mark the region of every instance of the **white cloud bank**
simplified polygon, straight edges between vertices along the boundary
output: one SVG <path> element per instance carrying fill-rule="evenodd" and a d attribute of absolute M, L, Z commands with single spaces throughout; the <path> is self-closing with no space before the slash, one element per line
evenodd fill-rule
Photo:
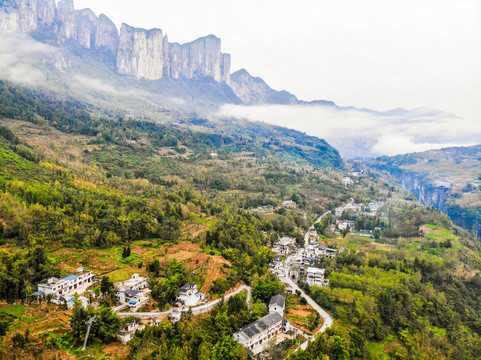
<path fill-rule="evenodd" d="M 481 123 L 469 121 L 450 114 L 428 109 L 417 109 L 409 111 L 399 110 L 387 113 L 382 113 L 322 106 L 291 106 L 287 105 L 249 106 L 225 105 L 219 110 L 218 115 L 223 117 L 230 116 L 245 118 L 252 121 L 259 121 L 282 126 L 305 132 L 310 135 L 325 139 L 332 145 L 340 151 L 341 155 L 348 158 L 409 153 L 454 146 L 468 146 L 481 143 Z"/>
<path fill-rule="evenodd" d="M 0 34 L 0 78 L 26 85 L 35 86 L 42 85 L 46 80 L 45 75 L 34 63 L 39 63 L 37 59 L 41 56 L 44 62 L 50 62 L 55 64 L 62 59 L 59 49 L 36 41 L 28 35 L 22 34 L 14 34 L 8 35 L 4 34 Z"/>

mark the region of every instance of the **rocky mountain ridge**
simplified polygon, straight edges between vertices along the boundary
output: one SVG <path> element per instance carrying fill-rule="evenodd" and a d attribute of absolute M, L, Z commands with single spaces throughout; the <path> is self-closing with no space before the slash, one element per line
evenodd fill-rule
<path fill-rule="evenodd" d="M 52 36 L 54 45 L 60 45 L 69 40 L 76 40 L 84 49 L 101 50 L 106 52 L 115 59 L 116 69 L 119 74 L 132 76 L 139 80 L 158 80 L 164 77 L 192 79 L 207 77 L 211 78 L 220 83 L 229 83 L 231 62 L 230 55 L 221 53 L 221 40 L 213 35 L 201 38 L 187 44 L 169 43 L 168 38 L 160 29 L 142 29 L 123 24 L 119 31 L 113 22 L 104 14 L 97 16 L 91 9 L 75 10 L 74 0 L 60 0 L 57 5 L 55 0 L 0 0 L 0 33 L 31 33 L 35 31 L 49 32 Z"/>

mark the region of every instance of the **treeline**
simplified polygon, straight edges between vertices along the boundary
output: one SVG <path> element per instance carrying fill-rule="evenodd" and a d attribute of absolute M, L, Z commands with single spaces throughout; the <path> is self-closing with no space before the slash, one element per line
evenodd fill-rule
<path fill-rule="evenodd" d="M 45 250 L 39 246 L 25 252 L 10 253 L 4 250 L 0 250 L 0 300 L 6 300 L 10 302 L 17 299 L 28 300 L 33 292 L 36 291 L 35 285 L 42 280 L 54 276 L 59 276 L 59 270 L 53 262 L 49 259 Z"/>
<path fill-rule="evenodd" d="M 97 138 L 91 142 L 96 144 L 105 142 L 122 146 L 132 146 L 136 141 L 146 140 L 155 149 L 166 147 L 176 148 L 179 152 L 184 147 L 206 154 L 215 149 L 221 154 L 229 154 L 243 151 L 252 152 L 259 158 L 275 156 L 283 160 L 295 160 L 321 167 L 340 167 L 342 161 L 337 151 L 328 145 L 325 141 L 296 131 L 271 126 L 238 121 L 226 120 L 223 126 L 210 127 L 210 132 L 195 131 L 170 125 L 132 119 L 116 118 L 95 118 L 90 115 L 87 106 L 73 99 L 57 100 L 55 94 L 22 88 L 0 80 L 0 117 L 28 121 L 36 124 L 45 122 L 63 132 L 83 135 Z M 288 141 L 271 147 L 272 139 L 279 137 Z M 271 139 L 263 141 L 265 134 Z"/>

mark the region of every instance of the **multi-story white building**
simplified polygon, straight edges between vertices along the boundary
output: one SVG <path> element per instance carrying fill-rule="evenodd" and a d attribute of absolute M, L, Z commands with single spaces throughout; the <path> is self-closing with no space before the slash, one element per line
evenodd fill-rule
<path fill-rule="evenodd" d="M 149 287 L 148 278 L 142 277 L 138 274 L 133 274 L 131 278 L 122 283 L 123 282 L 115 283 L 115 294 L 117 298 L 121 304 L 129 303 L 134 310 L 142 304 L 148 301 L 148 285 Z"/>
<path fill-rule="evenodd" d="M 327 287 L 330 281 L 325 279 L 325 269 L 320 269 L 311 267 L 307 269 L 306 274 L 306 280 L 309 286 L 313 286 L 316 285 L 320 287 Z"/>
<path fill-rule="evenodd" d="M 251 352 L 256 355 L 260 347 L 281 332 L 286 332 L 288 328 L 289 322 L 282 317 L 278 312 L 274 312 L 241 329 L 233 335 L 234 339 L 236 340 L 244 346 Z"/>
<path fill-rule="evenodd" d="M 277 295 L 272 297 L 269 306 L 269 310 L 270 314 L 243 328 L 233 334 L 234 339 L 236 340 L 244 346 L 254 355 L 256 355 L 264 350 L 264 344 L 273 339 L 282 332 L 285 333 L 291 333 L 294 339 L 297 335 L 297 329 L 289 323 L 289 321 L 283 318 L 283 316 L 285 309 L 285 296 Z"/>
<path fill-rule="evenodd" d="M 53 299 L 65 298 L 74 293 L 80 293 L 95 281 L 95 275 L 91 271 L 87 271 L 81 266 L 74 274 L 65 276 L 59 279 L 53 277 L 43 281 L 38 284 L 38 290 L 36 294 L 40 296 L 47 296 L 51 294 Z"/>
<path fill-rule="evenodd" d="M 296 247 L 296 240 L 295 238 L 287 237 L 283 237 L 277 242 L 276 246 L 278 255 L 289 255 L 293 253 Z"/>

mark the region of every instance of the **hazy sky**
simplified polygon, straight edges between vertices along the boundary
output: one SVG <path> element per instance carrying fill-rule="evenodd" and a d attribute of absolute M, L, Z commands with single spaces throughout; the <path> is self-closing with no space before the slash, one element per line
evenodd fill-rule
<path fill-rule="evenodd" d="M 97 13 L 105 13 L 118 25 L 125 22 L 133 26 L 149 28 L 160 27 L 168 34 L 171 42 L 186 42 L 211 33 L 223 39 L 223 51 L 232 53 L 233 69 L 246 68 L 251 74 L 261 77 L 275 89 L 285 89 L 306 100 L 327 99 L 344 106 L 352 105 L 383 110 L 399 107 L 410 108 L 431 107 L 481 121 L 481 0 L 471 0 L 254 0 L 76 0 L 76 8 L 90 7 Z"/>

